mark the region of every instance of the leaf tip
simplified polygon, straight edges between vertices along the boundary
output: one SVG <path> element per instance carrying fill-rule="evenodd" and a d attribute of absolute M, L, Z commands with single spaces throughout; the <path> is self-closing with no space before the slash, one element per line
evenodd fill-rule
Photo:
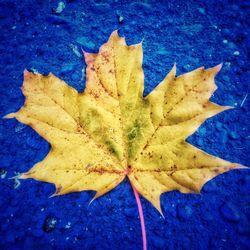
<path fill-rule="evenodd" d="M 230 109 L 234 109 L 236 107 L 232 106 L 223 106 L 223 111 L 230 110 Z"/>
<path fill-rule="evenodd" d="M 119 37 L 118 30 L 117 28 L 116 30 L 114 30 L 111 34 L 111 36 L 115 36 Z"/>
<path fill-rule="evenodd" d="M 144 41 L 144 36 L 142 39 L 138 44 L 139 46 L 143 46 L 142 45 Z"/>
<path fill-rule="evenodd" d="M 234 165 L 232 169 L 250 169 L 250 168 L 241 164 L 235 163 L 236 164 L 232 164 Z"/>
<path fill-rule="evenodd" d="M 23 72 L 24 75 L 26 75 L 30 73 L 26 68 L 25 68 Z"/>
<path fill-rule="evenodd" d="M 115 30 L 111 33 L 111 34 L 109 38 L 109 41 L 115 39 L 113 40 L 117 40 L 121 38 L 118 33 L 118 29 L 117 29 Z"/>
<path fill-rule="evenodd" d="M 30 173 L 28 172 L 24 172 L 26 173 L 22 173 L 18 175 L 18 179 L 27 179 L 31 177 L 29 177 Z"/>
<path fill-rule="evenodd" d="M 165 219 L 165 217 L 164 217 L 160 202 L 160 195 L 156 202 L 154 202 L 152 203 L 156 209 L 157 209 L 161 216 Z"/>
<path fill-rule="evenodd" d="M 2 119 L 11 119 L 16 117 L 16 113 L 10 113 L 8 114 L 3 116 Z"/>
<path fill-rule="evenodd" d="M 163 219 L 165 219 L 165 217 L 161 208 L 160 206 L 159 210 L 157 207 L 157 209 Z"/>
<path fill-rule="evenodd" d="M 219 64 L 212 68 L 212 69 L 215 73 L 216 74 L 220 71 L 223 65 L 223 63 L 221 63 Z"/>
<path fill-rule="evenodd" d="M 96 198 L 99 198 L 95 195 L 90 201 L 88 205 L 88 208 Z"/>
<path fill-rule="evenodd" d="M 57 187 L 56 185 L 56 190 L 54 194 L 50 195 L 49 198 L 51 198 L 61 195 L 66 193 L 62 193 L 62 187 L 63 186 L 59 185 Z"/>
<path fill-rule="evenodd" d="M 176 62 L 175 62 L 170 72 L 174 75 L 172 76 L 176 76 L 177 66 Z"/>
<path fill-rule="evenodd" d="M 24 81 L 25 80 L 31 76 L 32 75 L 33 75 L 35 74 L 29 71 L 25 68 L 23 72 L 24 77 Z"/>
<path fill-rule="evenodd" d="M 49 198 L 52 198 L 59 195 L 55 193 L 51 195 L 50 194 Z"/>
<path fill-rule="evenodd" d="M 84 57 L 88 55 L 86 54 L 90 54 L 82 48 L 81 47 L 82 54 L 83 52 Z"/>

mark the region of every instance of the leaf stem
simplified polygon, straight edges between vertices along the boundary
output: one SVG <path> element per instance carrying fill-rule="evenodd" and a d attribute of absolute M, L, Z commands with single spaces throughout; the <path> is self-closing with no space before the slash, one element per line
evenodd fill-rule
<path fill-rule="evenodd" d="M 147 247 L 146 232 L 144 218 L 142 206 L 140 200 L 140 198 L 138 192 L 135 187 L 134 187 L 132 183 L 131 184 L 131 185 L 133 189 L 137 204 L 139 213 L 140 220 L 141 226 L 142 235 L 143 243 L 143 250 L 147 250 Z"/>

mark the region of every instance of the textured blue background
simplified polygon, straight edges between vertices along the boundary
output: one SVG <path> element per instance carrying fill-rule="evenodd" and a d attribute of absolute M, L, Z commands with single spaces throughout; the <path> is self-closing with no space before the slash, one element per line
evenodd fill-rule
<path fill-rule="evenodd" d="M 211 99 L 220 104 L 236 106 L 234 110 L 227 111 L 205 122 L 189 141 L 210 153 L 233 162 L 249 165 L 249 96 L 243 101 L 248 92 L 249 72 L 247 53 L 249 49 L 249 22 L 247 1 L 221 1 L 216 0 L 202 1 L 111 1 L 94 0 L 90 1 L 65 1 L 66 7 L 60 15 L 54 15 L 52 9 L 57 7 L 58 1 L 48 1 L 40 0 L 28 1 L 0 0 L 0 82 L 1 86 L 0 99 L 0 108 L 1 116 L 19 109 L 24 100 L 20 88 L 22 84 L 24 68 L 33 69 L 46 74 L 51 71 L 81 92 L 84 88 L 84 73 L 85 65 L 81 54 L 81 48 L 94 53 L 106 41 L 113 30 L 118 29 L 121 35 L 125 35 L 129 44 L 136 43 L 144 39 L 143 45 L 144 51 L 145 92 L 147 93 L 160 82 L 176 61 L 179 74 L 203 66 L 210 67 L 222 62 L 224 66 L 217 78 L 218 90 Z M 49 199 L 54 190 L 53 185 L 31 180 L 21 181 L 21 185 L 15 189 L 15 180 L 9 178 L 27 170 L 46 155 L 50 146 L 30 128 L 16 121 L 1 119 L 0 124 L 0 167 L 1 171 L 0 186 L 0 249 L 141 249 L 141 232 L 136 203 L 129 183 L 125 181 L 113 191 L 87 206 L 94 192 L 82 192 Z M 163 194 L 161 200 L 165 218 L 161 218 L 158 212 L 146 200 L 142 199 L 145 216 L 149 249 L 249 249 L 250 219 L 250 181 L 249 170 L 235 170 L 216 177 L 205 185 L 200 195 L 185 195 L 175 191 Z M 43 226 L 47 217 L 55 218 L 57 222 L 53 231 L 45 233 Z M 122 22 L 118 23 L 118 16 L 125 18 Z M 4 179 L 5 170 L 7 174 Z"/>

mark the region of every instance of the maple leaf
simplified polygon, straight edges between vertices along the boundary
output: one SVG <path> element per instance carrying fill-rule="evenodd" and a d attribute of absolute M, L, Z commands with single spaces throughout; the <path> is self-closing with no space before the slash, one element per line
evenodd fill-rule
<path fill-rule="evenodd" d="M 142 44 L 127 46 L 124 38 L 119 37 L 116 30 L 111 35 L 107 43 L 102 46 L 97 54 L 83 52 L 87 63 L 86 76 L 86 88 L 83 93 L 79 93 L 52 74 L 45 76 L 24 71 L 24 81 L 22 90 L 26 98 L 24 106 L 17 112 L 9 114 L 7 118 L 15 118 L 21 122 L 30 126 L 51 144 L 51 150 L 44 160 L 38 163 L 26 173 L 22 174 L 19 178 L 30 178 L 55 184 L 56 188 L 55 195 L 59 195 L 86 190 L 92 190 L 96 191 L 95 199 L 111 190 L 128 177 L 134 189 L 154 205 L 161 214 L 160 195 L 164 192 L 175 190 L 185 193 L 199 192 L 204 184 L 212 178 L 226 171 L 237 168 L 243 168 L 240 164 L 232 163 L 210 155 L 186 142 L 185 139 L 196 131 L 199 126 L 208 118 L 230 108 L 217 105 L 208 100 L 216 89 L 214 78 L 221 68 L 221 65 L 208 69 L 200 68 L 186 74 L 176 77 L 175 65 L 164 80 L 147 96 L 143 98 L 144 82 L 144 76 L 142 68 Z"/>

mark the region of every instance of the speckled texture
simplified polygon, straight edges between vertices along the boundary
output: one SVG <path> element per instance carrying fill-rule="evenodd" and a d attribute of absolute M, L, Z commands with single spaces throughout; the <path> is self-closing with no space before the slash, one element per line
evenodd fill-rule
<path fill-rule="evenodd" d="M 223 62 L 223 69 L 216 79 L 219 87 L 212 100 L 222 105 L 233 105 L 235 109 L 224 112 L 209 120 L 189 139 L 190 142 L 212 154 L 234 162 L 249 165 L 249 96 L 243 99 L 248 93 L 249 79 L 247 51 L 249 51 L 249 22 L 246 17 L 249 10 L 248 1 L 172 1 L 82 1 L 72 0 L 65 1 L 65 7 L 60 14 L 55 12 L 59 1 L 48 2 L 43 0 L 29 1 L 0 0 L 0 66 L 1 101 L 0 106 L 1 116 L 18 109 L 24 101 L 20 88 L 22 84 L 24 67 L 46 74 L 51 71 L 81 92 L 84 88 L 85 65 L 81 53 L 81 48 L 94 53 L 107 40 L 111 32 L 118 28 L 121 35 L 125 35 L 129 44 L 140 42 L 143 38 L 145 82 L 145 95 L 157 85 L 176 61 L 179 74 L 186 72 L 203 65 L 207 67 Z M 30 128 L 13 120 L 1 120 L 0 121 L 0 175 L 0 249 L 141 249 L 141 233 L 136 202 L 129 184 L 126 180 L 114 190 L 87 206 L 94 192 L 76 193 L 49 199 L 55 188 L 51 185 L 31 180 L 21 181 L 21 185 L 12 177 L 27 170 L 46 155 L 50 146 Z M 142 199 L 145 216 L 149 249 L 250 249 L 250 204 L 250 170 L 235 170 L 219 176 L 205 185 L 200 195 L 191 194 L 185 195 L 175 191 L 162 195 L 162 205 L 165 219 L 161 218 L 159 213 L 146 200 Z"/>

